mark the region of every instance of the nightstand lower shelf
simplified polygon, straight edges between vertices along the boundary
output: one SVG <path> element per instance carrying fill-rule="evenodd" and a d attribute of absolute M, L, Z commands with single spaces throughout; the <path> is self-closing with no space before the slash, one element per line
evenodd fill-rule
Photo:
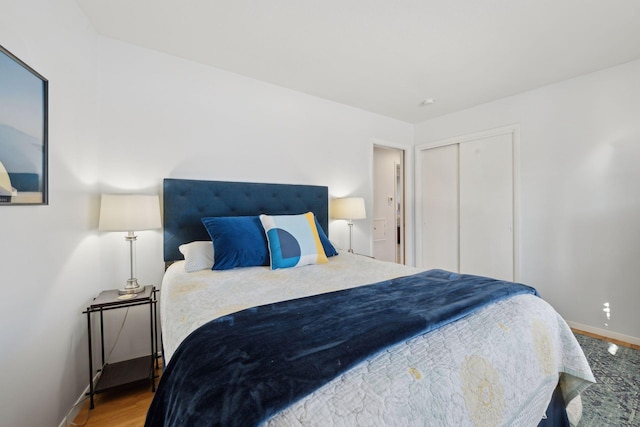
<path fill-rule="evenodd" d="M 104 366 L 95 387 L 94 392 L 98 393 L 121 386 L 146 381 L 153 381 L 154 376 L 153 367 L 153 355 L 148 355 L 142 357 L 114 363 L 109 363 Z"/>
<path fill-rule="evenodd" d="M 137 294 L 121 295 L 117 289 L 104 291 L 99 294 L 83 314 L 87 315 L 89 369 L 89 383 L 90 409 L 94 409 L 94 394 L 130 384 L 138 384 L 144 381 L 150 382 L 151 390 L 155 392 L 155 370 L 158 366 L 157 354 L 158 350 L 158 331 L 156 306 L 157 302 L 156 295 L 157 290 L 152 285 L 147 285 Z M 114 363 L 107 363 L 105 355 L 104 328 L 104 323 L 103 319 L 104 313 L 112 310 L 129 308 L 143 305 L 149 305 L 149 342 L 150 346 L 148 355 Z M 99 378 L 94 382 L 95 375 L 92 336 L 92 314 L 99 314 L 101 368 Z"/>

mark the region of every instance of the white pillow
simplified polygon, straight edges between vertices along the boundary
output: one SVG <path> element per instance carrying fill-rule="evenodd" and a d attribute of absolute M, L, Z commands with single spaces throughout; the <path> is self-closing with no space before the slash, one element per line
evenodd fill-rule
<path fill-rule="evenodd" d="M 181 245 L 180 244 L 179 250 L 183 255 L 185 259 L 185 271 L 189 273 L 201 270 L 211 270 L 214 264 L 214 250 L 212 241 L 196 241 Z"/>

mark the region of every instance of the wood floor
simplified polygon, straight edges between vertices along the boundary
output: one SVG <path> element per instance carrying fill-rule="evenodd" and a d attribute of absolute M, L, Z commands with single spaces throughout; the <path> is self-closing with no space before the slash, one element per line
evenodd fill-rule
<path fill-rule="evenodd" d="M 72 425 L 94 427 L 140 427 L 144 425 L 147 410 L 154 395 L 147 383 L 143 385 L 124 390 L 119 390 L 100 394 L 95 397 L 95 408 L 88 411 L 89 401 L 87 400 Z M 615 344 L 640 350 L 640 346 L 609 339 L 597 335 L 582 331 L 574 330 L 574 332 L 615 343 Z M 158 378 L 161 373 L 161 368 L 157 372 Z"/>
<path fill-rule="evenodd" d="M 640 345 L 632 344 L 622 341 L 610 338 L 603 337 L 603 336 L 572 328 L 572 332 L 588 336 L 594 338 L 599 339 L 621 346 L 631 348 L 636 350 L 640 350 Z"/>
<path fill-rule="evenodd" d="M 139 427 L 144 425 L 147 411 L 154 394 L 151 390 L 150 383 L 133 386 L 129 388 L 115 390 L 106 392 L 99 394 L 94 397 L 94 409 L 89 410 L 89 399 L 85 401 L 82 408 L 71 425 L 72 426 L 105 427 Z M 162 371 L 161 366 L 156 372 L 156 386 Z"/>

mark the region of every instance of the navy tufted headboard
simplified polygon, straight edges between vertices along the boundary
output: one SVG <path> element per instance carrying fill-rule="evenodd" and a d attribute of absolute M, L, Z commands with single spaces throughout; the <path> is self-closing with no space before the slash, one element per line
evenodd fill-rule
<path fill-rule="evenodd" d="M 328 234 L 328 188 L 321 186 L 252 183 L 171 179 L 165 179 L 163 185 L 164 225 L 164 260 L 167 262 L 184 259 L 177 247 L 181 244 L 199 240 L 211 240 L 201 221 L 201 217 L 220 216 L 243 216 L 265 214 L 275 215 L 280 214 L 298 214 L 311 211 L 315 214 L 324 231 Z"/>

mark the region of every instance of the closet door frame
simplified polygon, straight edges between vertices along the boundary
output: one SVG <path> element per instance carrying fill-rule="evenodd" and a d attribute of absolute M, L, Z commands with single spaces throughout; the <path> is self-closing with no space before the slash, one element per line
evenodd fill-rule
<path fill-rule="evenodd" d="M 424 217 L 423 208 L 423 188 L 422 151 L 444 146 L 455 145 L 495 136 L 510 134 L 512 139 L 513 183 L 513 262 L 514 281 L 520 281 L 520 161 L 520 126 L 516 124 L 436 141 L 415 145 L 415 199 L 414 203 L 415 211 L 415 262 L 418 267 L 423 267 L 423 221 Z"/>

